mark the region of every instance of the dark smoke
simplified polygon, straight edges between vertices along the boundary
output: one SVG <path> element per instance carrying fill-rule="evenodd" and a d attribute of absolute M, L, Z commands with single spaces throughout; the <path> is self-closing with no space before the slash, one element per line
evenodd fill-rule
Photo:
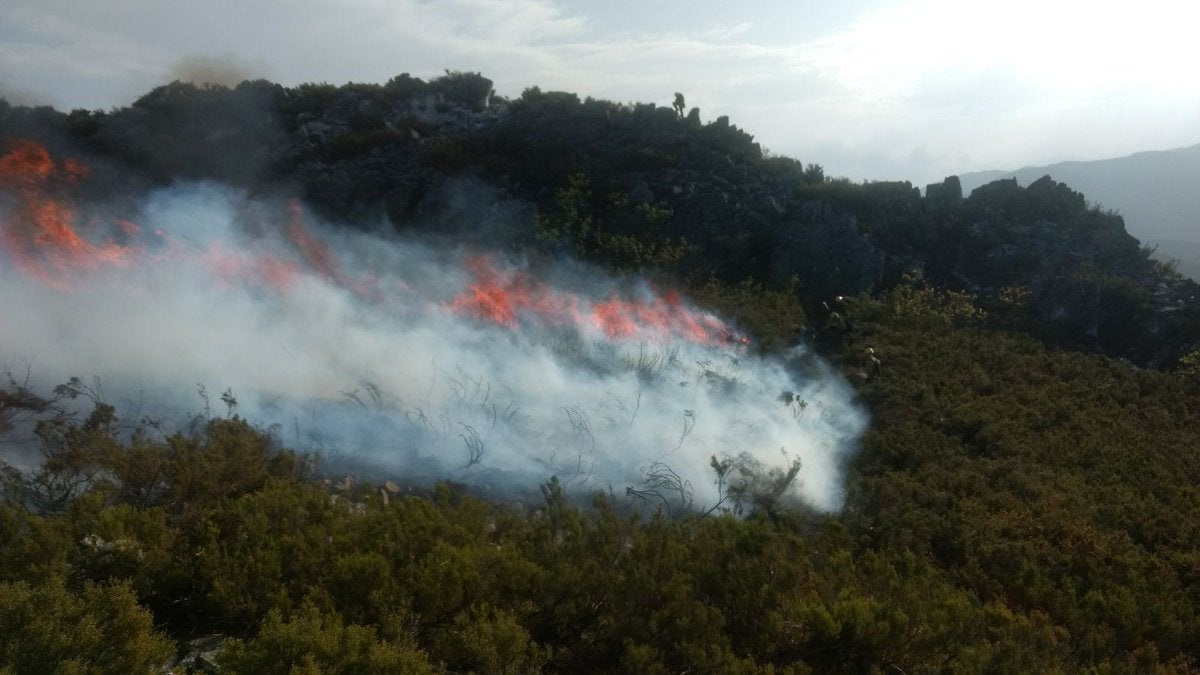
<path fill-rule="evenodd" d="M 233 88 L 244 81 L 268 77 L 264 65 L 252 65 L 233 55 L 227 55 L 218 57 L 202 55 L 186 56 L 171 67 L 166 77 L 167 81 L 177 81 L 199 85 L 215 85 Z"/>

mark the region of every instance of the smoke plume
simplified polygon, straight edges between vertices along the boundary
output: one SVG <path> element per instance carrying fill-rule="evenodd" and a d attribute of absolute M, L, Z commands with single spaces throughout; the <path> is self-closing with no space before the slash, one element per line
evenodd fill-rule
<path fill-rule="evenodd" d="M 265 67 L 261 64 L 250 64 L 233 55 L 214 56 L 204 55 L 193 55 L 182 58 L 172 66 L 167 75 L 167 81 L 176 80 L 197 85 L 217 85 L 229 87 L 235 87 L 242 82 L 264 76 Z"/>
<path fill-rule="evenodd" d="M 95 377 L 124 418 L 175 419 L 196 408 L 198 383 L 213 414 L 235 413 L 269 429 L 287 446 L 368 467 L 387 477 L 421 481 L 446 478 L 496 490 L 529 488 L 553 476 L 581 490 L 611 489 L 702 509 L 718 503 L 738 481 L 778 479 L 800 466 L 789 495 L 821 510 L 835 510 L 842 502 L 840 471 L 866 423 L 846 384 L 803 348 L 777 357 L 758 357 L 735 328 L 670 291 L 639 279 L 616 278 L 572 261 L 532 263 L 468 245 L 407 239 L 322 225 L 297 201 L 261 200 L 216 184 L 182 184 L 148 193 L 127 213 L 104 204 L 73 202 L 76 184 L 88 180 L 88 166 L 28 141 L 9 143 L 0 159 L 0 303 L 9 310 L 0 323 L 0 358 L 33 360 L 36 377 L 54 384 L 73 376 Z"/>

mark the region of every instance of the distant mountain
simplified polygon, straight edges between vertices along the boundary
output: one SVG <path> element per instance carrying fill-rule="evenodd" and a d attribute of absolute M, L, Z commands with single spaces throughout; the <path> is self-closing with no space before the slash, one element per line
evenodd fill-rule
<path fill-rule="evenodd" d="M 1200 243 L 1193 241 L 1185 241 L 1164 239 L 1160 240 L 1147 238 L 1142 241 L 1155 248 L 1154 257 L 1166 261 L 1174 261 L 1177 270 L 1182 274 L 1196 280 L 1200 280 Z"/>
<path fill-rule="evenodd" d="M 1021 185 L 1027 185 L 1045 174 L 1083 193 L 1090 201 L 1122 213 L 1128 231 L 1146 245 L 1158 247 L 1156 258 L 1178 260 L 1179 271 L 1196 279 L 1200 277 L 1200 144 L 1184 148 L 1136 153 L 1125 157 L 1093 161 L 1072 161 L 1037 167 L 1027 167 L 1014 171 L 986 171 L 959 175 L 965 195 L 980 186 L 1001 178 L 1016 178 Z"/>

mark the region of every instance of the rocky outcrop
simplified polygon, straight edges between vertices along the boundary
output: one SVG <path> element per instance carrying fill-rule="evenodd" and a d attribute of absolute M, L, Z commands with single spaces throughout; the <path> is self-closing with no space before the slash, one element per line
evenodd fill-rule
<path fill-rule="evenodd" d="M 952 206 L 958 204 L 963 197 L 962 187 L 958 176 L 951 176 L 944 179 L 942 183 L 929 184 L 926 188 L 925 198 L 930 205 L 935 207 L 942 206 Z"/>

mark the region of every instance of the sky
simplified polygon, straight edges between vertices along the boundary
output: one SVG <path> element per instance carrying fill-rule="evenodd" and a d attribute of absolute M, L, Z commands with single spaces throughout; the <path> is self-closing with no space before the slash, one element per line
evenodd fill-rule
<path fill-rule="evenodd" d="M 773 153 L 824 166 L 827 174 L 859 180 L 908 180 L 920 186 L 955 173 L 1104 158 L 1200 143 L 1199 4 L 1191 0 L 1004 0 L 882 0 L 719 2 L 708 0 L 239 0 L 6 0 L 0 15 L 0 95 L 17 104 L 96 109 L 128 105 L 154 87 L 176 79 L 225 83 L 261 77 L 289 86 L 307 82 L 384 82 L 401 72 L 428 79 L 452 70 L 480 72 L 494 81 L 497 94 L 512 98 L 531 86 L 622 102 L 652 102 L 669 107 L 677 90 L 708 122 L 723 114 Z"/>

